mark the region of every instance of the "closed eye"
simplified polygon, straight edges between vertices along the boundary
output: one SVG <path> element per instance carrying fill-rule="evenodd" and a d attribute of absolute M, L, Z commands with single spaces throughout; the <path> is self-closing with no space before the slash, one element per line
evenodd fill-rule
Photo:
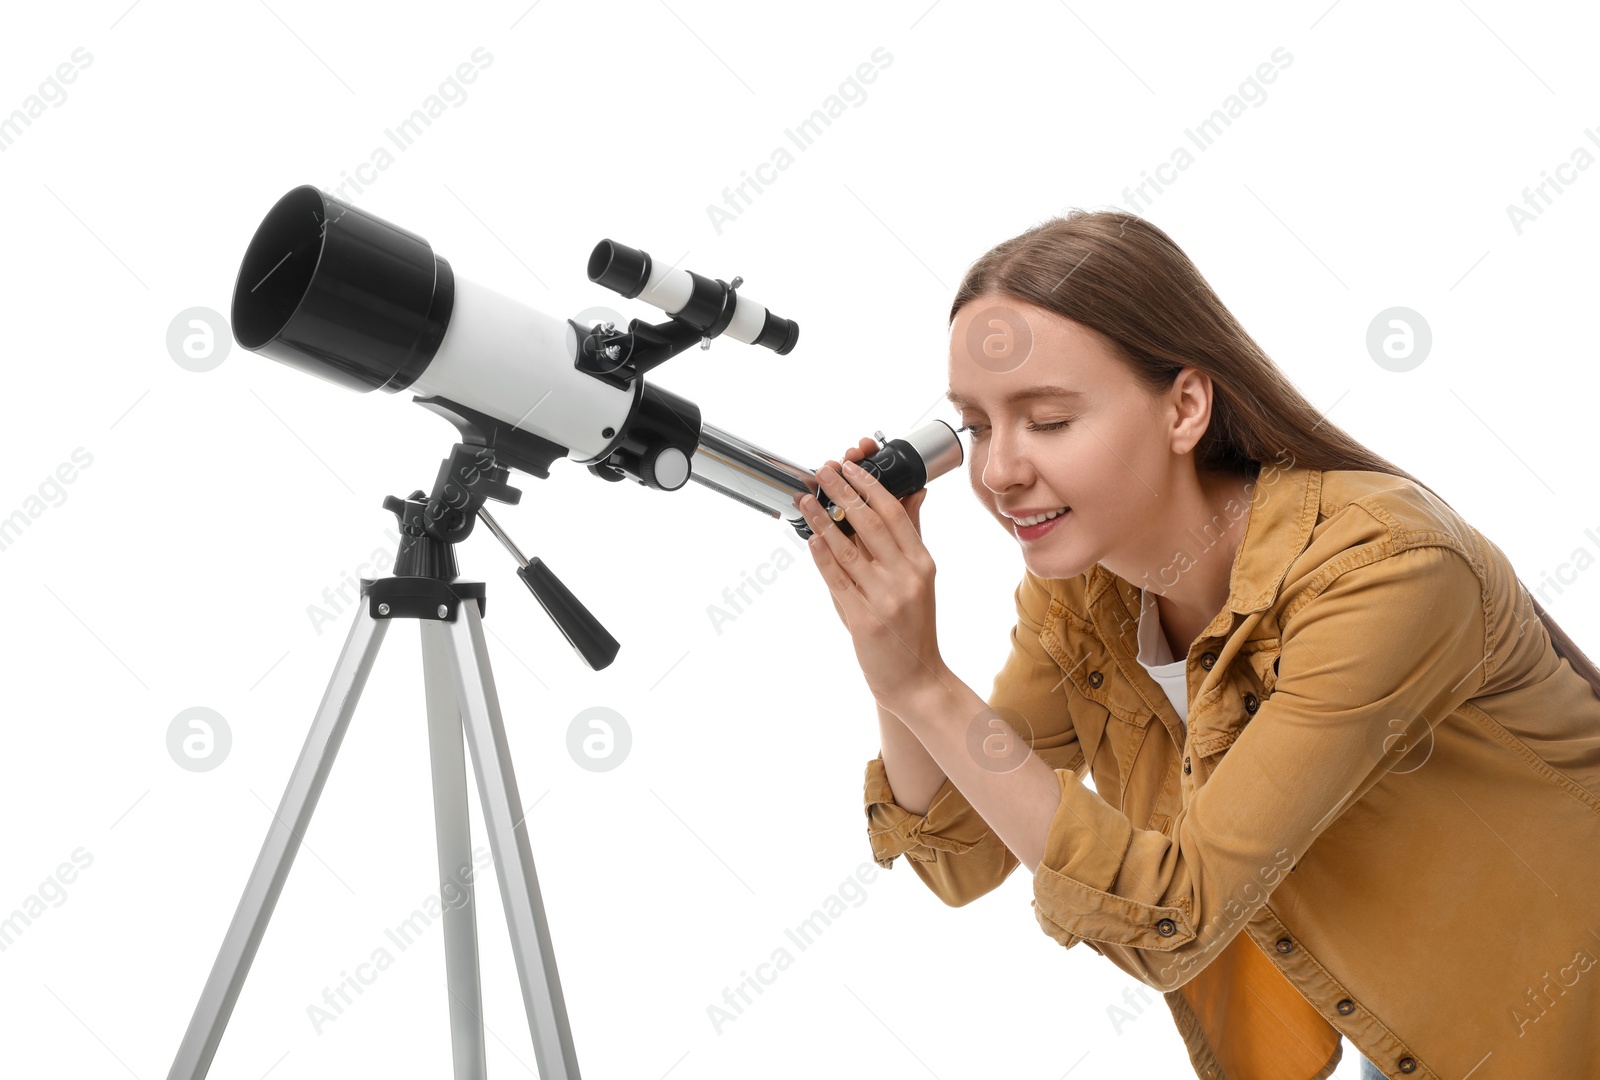
<path fill-rule="evenodd" d="M 1045 424 L 1038 424 L 1030 425 L 1030 430 L 1043 431 L 1048 431 L 1066 428 L 1072 421 L 1062 421 Z M 967 424 L 956 430 L 971 432 L 974 439 L 978 439 L 980 431 L 987 431 L 987 425 L 975 424 Z"/>

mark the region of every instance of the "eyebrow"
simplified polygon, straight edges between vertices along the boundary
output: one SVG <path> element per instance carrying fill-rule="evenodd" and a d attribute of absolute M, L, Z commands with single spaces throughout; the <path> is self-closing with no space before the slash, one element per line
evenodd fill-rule
<path fill-rule="evenodd" d="M 1081 398 L 1087 396 L 1081 391 L 1055 386 L 1046 385 L 1027 388 L 1013 392 L 1001 400 L 1004 404 L 1044 397 Z M 948 391 L 945 397 L 956 407 L 978 407 L 978 404 L 952 391 Z"/>

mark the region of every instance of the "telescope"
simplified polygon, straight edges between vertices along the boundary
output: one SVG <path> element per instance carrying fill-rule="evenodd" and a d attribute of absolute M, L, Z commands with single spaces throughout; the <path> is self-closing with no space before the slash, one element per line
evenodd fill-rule
<path fill-rule="evenodd" d="M 589 280 L 667 313 L 666 321 L 582 324 L 548 315 L 459 276 L 423 238 L 307 185 L 283 195 L 260 224 L 241 263 L 232 301 L 232 328 L 240 346 L 356 391 L 412 391 L 415 402 L 455 424 L 460 436 L 431 487 L 382 503 L 399 519 L 401 538 L 391 575 L 361 581 L 361 606 L 169 1073 L 169 1080 L 205 1078 L 388 627 L 395 620 L 414 620 L 420 626 L 439 872 L 465 899 L 442 912 L 454 1080 L 481 1080 L 486 1071 L 463 735 L 470 754 L 541 1080 L 580 1080 L 579 1067 L 484 637 L 485 584 L 458 578 L 454 551 L 480 517 L 518 562 L 520 576 L 586 664 L 600 670 L 613 661 L 619 644 L 539 558 L 525 558 L 484 506 L 488 500 L 516 504 L 522 493 L 509 482 L 512 469 L 545 479 L 554 460 L 568 457 L 604 480 L 675 492 L 691 480 L 811 535 L 796 496 L 812 493 L 846 535 L 854 532 L 805 468 L 704 421 L 696 404 L 644 378 L 671 357 L 722 335 L 787 356 L 798 341 L 798 326 L 738 292 L 740 285 L 661 265 L 641 250 L 603 239 L 588 258 Z M 962 463 L 962 448 L 951 426 L 938 420 L 881 446 L 860 464 L 899 499 Z"/>
<path fill-rule="evenodd" d="M 691 480 L 811 535 L 795 497 L 811 493 L 848 536 L 854 533 L 806 468 L 703 420 L 697 404 L 644 378 L 670 358 L 721 335 L 787 355 L 797 344 L 799 327 L 739 291 L 742 277 L 729 282 L 661 264 L 644 251 L 605 238 L 594 247 L 586 266 L 589 280 L 667 313 L 667 321 L 583 324 L 557 318 L 456 275 L 450 263 L 421 237 L 306 184 L 285 194 L 263 219 L 242 261 L 233 297 L 231 323 L 240 346 L 356 391 L 412 391 L 416 402 L 457 426 L 462 439 L 443 467 L 418 522 L 431 538 L 450 544 L 466 538 L 487 499 L 516 503 L 521 493 L 506 483 L 509 468 L 547 479 L 552 461 L 568 457 L 604 481 L 630 480 L 663 491 L 676 491 Z M 961 442 L 949 424 L 938 419 L 900 438 L 885 441 L 861 465 L 899 499 L 962 463 Z M 590 666 L 605 667 L 609 636 L 537 558 L 518 572 Z M 498 526 L 491 529 L 523 561 Z"/>

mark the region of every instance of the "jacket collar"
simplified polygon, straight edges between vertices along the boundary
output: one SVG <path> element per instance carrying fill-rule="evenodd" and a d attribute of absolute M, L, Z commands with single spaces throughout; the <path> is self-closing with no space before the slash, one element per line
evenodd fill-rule
<path fill-rule="evenodd" d="M 1323 469 L 1265 467 L 1252 490 L 1252 510 L 1231 574 L 1230 609 L 1243 615 L 1264 609 L 1276 599 L 1290 565 L 1306 548 L 1317 518 L 1322 492 Z"/>
<path fill-rule="evenodd" d="M 1251 491 L 1252 507 L 1230 574 L 1230 594 L 1225 608 L 1204 633 L 1225 633 L 1233 627 L 1230 613 L 1247 614 L 1267 608 L 1276 598 L 1292 562 L 1305 550 L 1316 521 L 1322 492 L 1323 469 L 1279 466 L 1264 464 Z M 1140 611 L 1140 585 L 1126 581 L 1097 563 L 1089 572 L 1086 601 L 1106 636 L 1121 637 L 1137 654 L 1137 627 Z M 1120 597 L 1122 610 L 1102 608 Z"/>

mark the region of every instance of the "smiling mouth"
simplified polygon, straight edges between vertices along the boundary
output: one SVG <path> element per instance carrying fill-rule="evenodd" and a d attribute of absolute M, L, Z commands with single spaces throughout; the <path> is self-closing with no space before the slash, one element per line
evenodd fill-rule
<path fill-rule="evenodd" d="M 1049 516 L 1043 518 L 1036 515 L 1028 515 L 1034 519 L 1025 524 L 1022 519 L 1008 516 L 1008 520 L 1015 528 L 1031 528 L 1064 517 L 1071 509 L 1070 505 L 1048 512 Z"/>

